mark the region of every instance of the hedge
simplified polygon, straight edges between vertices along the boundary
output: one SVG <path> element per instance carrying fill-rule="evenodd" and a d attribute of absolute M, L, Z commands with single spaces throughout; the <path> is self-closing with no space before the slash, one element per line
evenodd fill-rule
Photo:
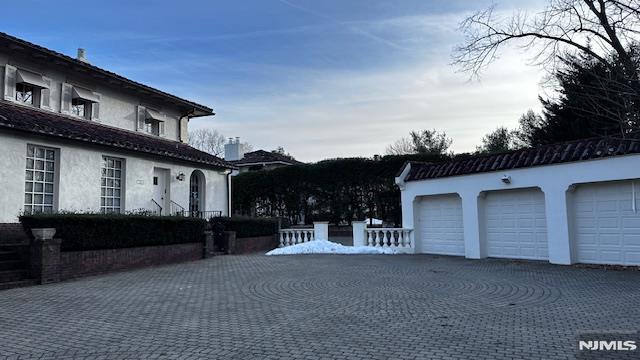
<path fill-rule="evenodd" d="M 206 221 L 201 219 L 181 217 L 169 217 L 130 215 L 78 214 L 39 214 L 21 216 L 20 221 L 27 230 L 35 228 L 56 228 L 56 238 L 62 238 L 61 251 L 77 251 L 124 248 L 201 242 L 203 234 L 206 227 Z"/>
<path fill-rule="evenodd" d="M 212 218 L 210 221 L 213 228 L 222 227 L 226 231 L 236 231 L 236 238 L 243 238 L 265 236 L 277 234 L 279 229 L 279 220 L 276 218 L 256 218 L 240 216 L 235 216 L 233 217 L 222 217 Z"/>
<path fill-rule="evenodd" d="M 354 158 L 325 160 L 317 163 L 282 167 L 276 169 L 242 173 L 234 178 L 234 185 L 232 190 L 234 213 L 262 217 L 280 217 L 288 219 L 292 224 L 304 220 L 308 225 L 315 221 L 329 221 L 333 224 L 350 224 L 353 219 L 362 220 L 369 218 L 381 219 L 386 223 L 401 225 L 401 209 L 400 192 L 394 181 L 396 175 L 406 161 L 419 161 L 438 162 L 447 161 L 452 158 L 447 155 L 405 155 L 377 157 L 372 159 Z M 469 155 L 461 154 L 455 158 L 463 158 Z"/>

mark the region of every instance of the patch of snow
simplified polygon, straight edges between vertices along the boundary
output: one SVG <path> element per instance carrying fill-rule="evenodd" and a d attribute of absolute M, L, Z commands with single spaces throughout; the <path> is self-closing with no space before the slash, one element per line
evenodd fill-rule
<path fill-rule="evenodd" d="M 315 240 L 308 242 L 294 245 L 275 249 L 265 254 L 268 255 L 283 255 L 306 254 L 345 254 L 349 255 L 354 254 L 396 254 L 398 253 L 395 249 L 364 246 L 355 247 L 351 246 L 345 246 L 341 244 L 335 243 L 325 240 Z"/>

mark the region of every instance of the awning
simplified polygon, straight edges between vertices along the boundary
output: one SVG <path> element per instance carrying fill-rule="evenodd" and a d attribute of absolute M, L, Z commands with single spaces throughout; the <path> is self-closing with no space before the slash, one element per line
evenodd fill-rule
<path fill-rule="evenodd" d="M 88 101 L 94 103 L 99 103 L 99 98 L 93 94 L 94 93 L 90 91 L 85 89 L 76 87 L 74 85 L 73 90 L 73 98 L 76 99 L 80 99 Z"/>
<path fill-rule="evenodd" d="M 17 70 L 17 83 L 23 83 L 28 84 L 35 87 L 48 89 L 49 87 L 44 81 L 42 75 L 37 74 L 21 70 Z"/>
<path fill-rule="evenodd" d="M 154 110 L 147 109 L 146 108 L 147 118 L 151 118 L 151 119 L 164 122 L 166 119 L 166 117 L 162 114 Z"/>

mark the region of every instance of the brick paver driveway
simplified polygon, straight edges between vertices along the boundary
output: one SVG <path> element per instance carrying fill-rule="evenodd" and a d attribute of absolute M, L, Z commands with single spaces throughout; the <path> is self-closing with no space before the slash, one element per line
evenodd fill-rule
<path fill-rule="evenodd" d="M 573 358 L 578 332 L 598 330 L 637 330 L 640 325 L 640 272 L 583 269 L 538 263 L 519 263 L 497 260 L 474 261 L 457 258 L 425 256 L 226 256 L 196 262 L 82 279 L 65 283 L 4 291 L 0 292 L 0 357 L 42 358 L 181 358 L 261 359 L 383 359 L 460 358 L 476 359 L 517 358 Z"/>

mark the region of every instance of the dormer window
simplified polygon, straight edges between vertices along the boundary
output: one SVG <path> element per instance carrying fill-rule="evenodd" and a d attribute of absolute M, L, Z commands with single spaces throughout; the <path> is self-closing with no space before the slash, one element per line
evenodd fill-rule
<path fill-rule="evenodd" d="M 26 104 L 33 105 L 34 101 L 34 97 L 35 89 L 33 86 L 23 83 L 17 83 L 16 86 L 16 101 L 22 103 Z"/>
<path fill-rule="evenodd" d="M 160 136 L 165 136 L 165 121 L 167 118 L 164 114 L 155 110 L 145 108 L 144 106 L 138 106 L 137 113 L 137 130 L 151 135 Z"/>
<path fill-rule="evenodd" d="M 91 103 L 87 102 L 86 100 L 80 99 L 72 99 L 71 113 L 76 116 L 83 117 L 81 118 L 86 118 L 86 112 L 87 108 L 91 106 Z"/>
<path fill-rule="evenodd" d="M 50 90 L 51 80 L 39 74 L 14 67 L 10 65 L 5 65 L 5 72 L 4 76 L 5 82 L 4 96 L 5 100 L 12 101 L 22 104 L 46 108 L 50 108 Z"/>
<path fill-rule="evenodd" d="M 100 102 L 101 98 L 100 94 L 91 91 L 84 88 L 72 85 L 67 83 L 62 83 L 61 104 L 61 112 L 77 117 L 88 120 L 99 120 L 100 106 Z"/>
<path fill-rule="evenodd" d="M 160 132 L 160 121 L 155 120 L 151 118 L 147 118 L 146 120 L 145 118 L 145 129 L 144 131 L 150 134 L 154 135 L 159 136 Z"/>

